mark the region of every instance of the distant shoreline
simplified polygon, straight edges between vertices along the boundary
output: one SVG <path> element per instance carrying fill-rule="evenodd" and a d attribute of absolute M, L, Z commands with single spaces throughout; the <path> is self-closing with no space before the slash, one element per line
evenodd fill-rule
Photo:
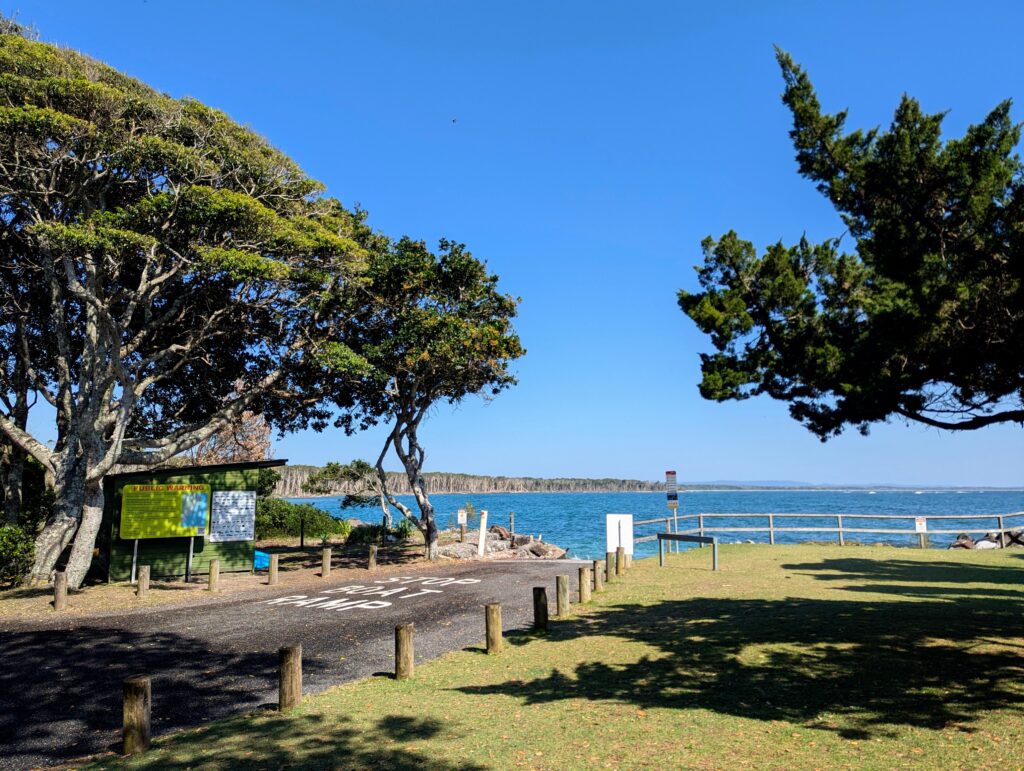
<path fill-rule="evenodd" d="M 873 487 L 751 487 L 688 487 L 679 489 L 679 494 L 712 493 L 759 493 L 782 492 L 855 493 L 895 493 L 918 494 L 953 493 L 974 494 L 989 492 L 1005 493 L 1010 492 L 1024 492 L 1024 487 Z M 492 490 L 484 492 L 483 491 L 428 491 L 428 495 L 546 495 L 550 494 L 579 495 L 637 494 L 664 495 L 665 490 L 554 490 L 534 491 Z M 310 494 L 275 496 L 276 497 L 294 499 L 318 499 L 343 497 L 345 493 Z M 409 496 L 412 494 L 403 492 L 397 496 Z"/>

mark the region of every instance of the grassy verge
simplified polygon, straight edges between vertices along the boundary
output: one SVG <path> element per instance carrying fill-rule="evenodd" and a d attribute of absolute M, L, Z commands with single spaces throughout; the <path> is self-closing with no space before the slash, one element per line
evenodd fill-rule
<path fill-rule="evenodd" d="M 712 574 L 707 550 L 672 556 L 667 568 L 659 569 L 655 560 L 638 561 L 628 576 L 567 620 L 554 620 L 548 636 L 512 636 L 500 657 L 466 649 L 419 668 L 414 680 L 401 682 L 378 676 L 310 698 L 292 714 L 252 713 L 158 740 L 152 753 L 133 759 L 102 759 L 104 768 L 414 768 L 418 769 L 635 767 L 640 768 L 1021 768 L 1024 692 L 1022 552 L 922 552 L 895 548 L 777 547 L 739 545 L 722 547 L 722 571 Z"/>

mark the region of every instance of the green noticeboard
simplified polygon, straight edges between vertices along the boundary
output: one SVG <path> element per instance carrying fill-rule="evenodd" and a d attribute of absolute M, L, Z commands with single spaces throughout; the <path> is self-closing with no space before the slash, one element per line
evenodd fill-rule
<path fill-rule="evenodd" d="M 124 540 L 200 536 L 206 533 L 210 517 L 211 489 L 210 484 L 135 484 L 122 487 L 122 510 L 119 536 Z"/>

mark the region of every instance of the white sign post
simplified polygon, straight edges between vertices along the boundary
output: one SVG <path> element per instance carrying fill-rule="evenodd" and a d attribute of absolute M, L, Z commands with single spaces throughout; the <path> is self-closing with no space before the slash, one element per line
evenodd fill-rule
<path fill-rule="evenodd" d="M 478 547 L 478 556 L 484 556 L 486 548 L 487 523 L 488 513 L 485 509 L 480 512 L 480 527 Z"/>
<path fill-rule="evenodd" d="M 927 533 L 927 517 L 915 517 L 915 532 L 920 533 Z"/>
<path fill-rule="evenodd" d="M 673 521 L 672 532 L 678 532 L 678 496 L 677 475 L 675 470 L 670 470 L 665 472 L 665 479 L 667 499 L 667 505 L 672 513 Z M 669 546 L 671 551 L 678 551 L 678 544 L 670 541 Z"/>
<path fill-rule="evenodd" d="M 208 538 L 209 542 L 233 542 L 254 540 L 256 491 L 212 491 L 211 522 Z"/>
<path fill-rule="evenodd" d="M 606 514 L 606 552 L 614 552 L 621 545 L 624 549 L 625 554 L 633 555 L 633 514 Z"/>

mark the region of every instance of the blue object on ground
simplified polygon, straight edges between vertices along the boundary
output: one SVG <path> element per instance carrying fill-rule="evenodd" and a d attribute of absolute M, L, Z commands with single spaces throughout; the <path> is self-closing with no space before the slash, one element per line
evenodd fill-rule
<path fill-rule="evenodd" d="M 254 570 L 269 569 L 270 559 L 268 553 L 258 550 L 254 550 Z"/>

